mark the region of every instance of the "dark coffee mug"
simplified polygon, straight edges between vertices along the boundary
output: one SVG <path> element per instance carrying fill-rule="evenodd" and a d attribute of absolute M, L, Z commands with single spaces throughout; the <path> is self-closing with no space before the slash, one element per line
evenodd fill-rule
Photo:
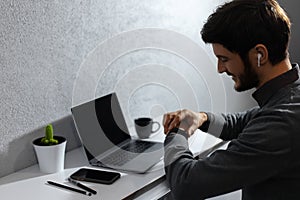
<path fill-rule="evenodd" d="M 138 137 L 142 139 L 149 138 L 152 133 L 154 133 L 158 131 L 160 127 L 160 123 L 156 121 L 153 121 L 153 119 L 148 117 L 141 117 L 143 118 L 138 118 L 134 120 L 135 124 L 136 134 L 137 132 Z M 153 130 L 154 124 L 157 124 L 157 128 Z"/>

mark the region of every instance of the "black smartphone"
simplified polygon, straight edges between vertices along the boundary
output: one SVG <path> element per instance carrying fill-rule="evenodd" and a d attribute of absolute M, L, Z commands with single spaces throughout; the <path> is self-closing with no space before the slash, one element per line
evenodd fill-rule
<path fill-rule="evenodd" d="M 91 169 L 87 168 L 82 168 L 77 171 L 73 173 L 70 177 L 72 179 L 80 181 L 85 181 L 98 183 L 107 184 L 111 184 L 120 178 L 120 173 L 116 172 L 112 172 L 108 171 Z"/>

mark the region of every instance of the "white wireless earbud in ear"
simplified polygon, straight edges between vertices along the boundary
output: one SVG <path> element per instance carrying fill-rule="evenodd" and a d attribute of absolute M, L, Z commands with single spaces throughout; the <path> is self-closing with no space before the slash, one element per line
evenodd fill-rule
<path fill-rule="evenodd" d="M 260 67 L 262 65 L 260 65 L 262 54 L 260 53 L 258 53 L 257 57 L 257 61 L 258 65 L 256 66 Z"/>

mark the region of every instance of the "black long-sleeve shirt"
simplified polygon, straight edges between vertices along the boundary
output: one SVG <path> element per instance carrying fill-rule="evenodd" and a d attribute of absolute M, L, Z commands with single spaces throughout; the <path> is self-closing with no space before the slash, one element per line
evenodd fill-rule
<path fill-rule="evenodd" d="M 231 140 L 226 150 L 217 150 L 210 156 L 204 159 L 199 160 L 195 160 L 188 148 L 187 134 L 180 130 L 176 133 L 169 133 L 165 140 L 165 155 L 164 159 L 166 176 L 174 199 L 202 199 L 219 195 L 240 189 L 242 189 L 242 196 L 243 200 L 270 200 L 278 200 L 276 199 L 289 200 L 300 199 L 300 90 L 299 65 L 294 65 L 292 69 L 268 82 L 253 93 L 253 97 L 257 101 L 259 106 L 251 109 L 247 111 L 233 114 L 222 115 L 207 113 L 210 121 L 208 132 L 224 140 Z"/>

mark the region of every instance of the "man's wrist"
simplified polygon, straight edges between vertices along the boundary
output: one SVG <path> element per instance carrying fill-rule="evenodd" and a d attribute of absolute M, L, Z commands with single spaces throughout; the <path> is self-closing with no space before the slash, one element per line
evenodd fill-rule
<path fill-rule="evenodd" d="M 210 124 L 210 120 L 207 113 L 203 112 L 200 112 L 201 116 L 202 114 L 201 118 L 204 122 L 203 121 L 199 127 L 198 127 L 201 131 L 206 132 L 207 132 Z"/>
<path fill-rule="evenodd" d="M 182 135 L 187 139 L 189 138 L 189 136 L 187 132 L 179 128 L 175 128 L 171 129 L 170 133 L 174 133 Z"/>

